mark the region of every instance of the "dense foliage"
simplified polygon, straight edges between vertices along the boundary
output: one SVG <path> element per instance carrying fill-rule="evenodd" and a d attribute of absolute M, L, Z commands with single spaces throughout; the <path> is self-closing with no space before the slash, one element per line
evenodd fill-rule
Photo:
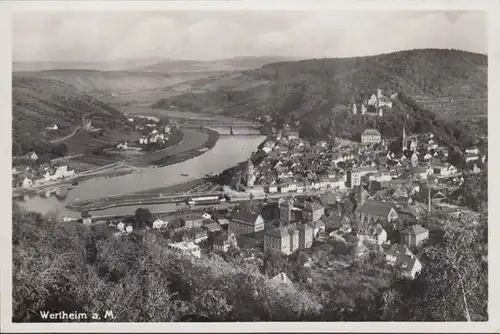
<path fill-rule="evenodd" d="M 283 288 L 271 282 L 252 265 L 237 265 L 226 262 L 216 256 L 201 260 L 185 258 L 170 252 L 160 238 L 151 239 L 146 236 L 134 233 L 120 238 L 108 237 L 96 228 L 92 229 L 44 218 L 34 214 L 26 213 L 14 208 L 13 233 L 13 321 L 41 321 L 39 311 L 98 312 L 104 315 L 106 310 L 111 310 L 115 317 L 114 321 L 182 321 L 194 315 L 216 321 L 227 320 L 296 320 L 300 317 L 317 314 L 321 307 L 311 295 L 300 290 Z"/>
<path fill-rule="evenodd" d="M 59 222 L 49 216 L 45 217 L 13 207 L 13 322 L 40 321 L 40 311 L 97 312 L 103 315 L 106 310 L 113 311 L 114 319 L 100 319 L 104 321 L 187 321 L 200 318 L 211 321 L 361 321 L 400 320 L 429 321 L 437 320 L 458 321 L 487 319 L 487 223 L 485 215 L 474 221 L 465 218 L 451 221 L 429 220 L 423 223 L 432 233 L 433 243 L 415 251 L 425 268 L 415 281 L 399 281 L 393 269 L 384 265 L 384 259 L 375 250 L 366 261 L 354 261 L 351 253 L 356 238 L 332 239 L 289 257 L 267 251 L 258 262 L 248 262 L 244 253 L 232 249 L 226 254 L 209 253 L 201 259 L 183 257 L 169 251 L 166 246 L 168 234 L 135 231 L 127 235 L 115 236 L 109 233 L 104 225 L 90 227 Z M 150 224 L 153 218 L 148 210 L 138 210 L 133 218 L 136 223 Z M 279 285 L 269 279 L 284 271 L 293 282 L 293 286 Z M 313 267 L 305 266 L 312 260 Z"/>

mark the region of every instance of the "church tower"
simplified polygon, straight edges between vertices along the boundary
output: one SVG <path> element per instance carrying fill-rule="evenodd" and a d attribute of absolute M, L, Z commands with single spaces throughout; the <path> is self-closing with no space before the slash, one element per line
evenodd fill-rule
<path fill-rule="evenodd" d="M 251 158 L 250 157 L 247 164 L 246 179 L 246 186 L 250 188 L 252 188 L 254 187 L 255 177 L 254 170 L 254 166 L 251 160 Z"/>
<path fill-rule="evenodd" d="M 292 198 L 287 198 L 281 203 L 279 207 L 280 215 L 280 224 L 281 226 L 285 226 L 291 223 L 292 219 L 292 210 L 294 202 Z"/>

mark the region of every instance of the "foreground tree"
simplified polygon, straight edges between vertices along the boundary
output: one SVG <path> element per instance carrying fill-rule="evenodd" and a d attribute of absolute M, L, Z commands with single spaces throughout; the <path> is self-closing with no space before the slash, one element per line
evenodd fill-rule
<path fill-rule="evenodd" d="M 459 220 L 451 220 L 443 222 L 443 236 L 440 242 L 424 249 L 422 253 L 422 260 L 424 264 L 421 274 L 412 282 L 397 282 L 388 290 L 384 293 L 382 311 L 386 320 L 435 321 L 473 321 L 484 320 L 488 319 L 487 310 L 487 259 L 485 255 L 487 248 L 484 238 L 478 233 L 476 222 L 466 217 Z"/>

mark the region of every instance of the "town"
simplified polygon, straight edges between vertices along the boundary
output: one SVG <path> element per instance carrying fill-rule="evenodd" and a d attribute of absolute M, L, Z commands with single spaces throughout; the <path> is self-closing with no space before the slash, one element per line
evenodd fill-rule
<path fill-rule="evenodd" d="M 424 218 L 434 217 L 440 221 L 463 216 L 476 222 L 480 214 L 464 206 L 462 186 L 465 175 L 479 174 L 487 159 L 487 152 L 480 152 L 477 147 L 470 147 L 460 154 L 460 163 L 456 166 L 451 163 L 449 148 L 439 143 L 432 133 L 409 134 L 403 127 L 397 153 L 389 149 L 397 139 L 382 138 L 377 129 L 365 129 L 360 142 L 336 139 L 331 142 L 319 141 L 313 144 L 299 137 L 298 132 L 285 125 L 282 130 L 277 130 L 262 143 L 249 160 L 234 168 L 233 174 L 222 187 L 226 197 L 207 198 L 203 210 L 193 203 L 188 207 L 169 214 L 153 213 L 146 209 L 138 209 L 135 216 L 96 221 L 87 210 L 82 213 L 82 224 L 101 228 L 103 233 L 117 237 L 133 233 L 144 234 L 154 238 L 167 238 L 169 249 L 199 258 L 212 253 L 224 254 L 231 253 L 245 254 L 248 260 L 262 261 L 265 252 L 276 252 L 288 256 L 298 252 L 314 253 L 314 249 L 331 240 L 345 244 L 350 250 L 351 262 L 369 261 L 371 254 L 384 254 L 386 265 L 393 267 L 395 274 L 406 279 L 414 279 L 423 266 L 416 254 L 433 238 L 430 228 L 421 225 Z M 285 273 L 278 273 L 276 279 L 291 285 Z M 220 208 L 217 204 L 227 200 L 235 205 Z M 353 265 L 344 261 L 343 266 Z"/>

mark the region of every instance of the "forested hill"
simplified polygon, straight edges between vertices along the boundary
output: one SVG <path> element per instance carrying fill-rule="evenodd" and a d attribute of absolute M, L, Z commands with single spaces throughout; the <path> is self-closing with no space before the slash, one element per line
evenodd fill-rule
<path fill-rule="evenodd" d="M 197 111 L 209 110 L 244 117 L 257 117 L 265 115 L 272 115 L 285 121 L 299 122 L 301 126 L 313 123 L 315 135 L 333 134 L 356 134 L 365 126 L 378 127 L 378 124 L 366 124 L 366 120 L 350 120 L 347 107 L 353 101 L 358 101 L 367 98 L 379 88 L 387 95 L 397 93 L 402 97 L 391 112 L 396 115 L 395 119 L 400 119 L 397 114 L 409 113 L 410 130 L 418 131 L 421 123 L 442 129 L 437 131 L 449 135 L 452 129 L 444 130 L 445 124 L 451 127 L 454 120 L 436 120 L 440 118 L 438 110 L 426 110 L 416 101 L 423 98 L 482 99 L 487 98 L 487 56 L 455 50 L 420 49 L 366 57 L 327 59 L 316 59 L 268 64 L 259 69 L 243 72 L 244 77 L 263 83 L 245 91 L 219 89 L 214 91 L 196 94 L 186 94 L 158 101 L 154 107 L 167 108 L 173 105 L 186 109 Z M 401 129 L 402 123 L 387 119 L 386 128 Z M 343 128 L 339 128 L 338 123 L 346 124 Z M 388 136 L 395 135 L 390 131 L 386 131 Z"/>
<path fill-rule="evenodd" d="M 92 122 L 93 126 L 106 129 L 111 128 L 119 128 L 125 125 L 127 121 L 123 114 L 110 106 L 82 93 L 75 88 L 60 81 L 21 75 L 14 75 L 12 81 L 12 110 L 13 154 L 18 155 L 26 153 L 32 150 L 39 152 L 50 150 L 50 144 L 49 140 L 69 134 L 82 124 L 83 116 Z M 46 131 L 46 128 L 55 123 L 59 128 L 56 133 Z"/>
<path fill-rule="evenodd" d="M 424 96 L 433 97 L 454 96 L 466 98 L 485 97 L 487 93 L 487 59 L 485 55 L 455 50 L 421 49 L 364 57 L 327 59 L 317 59 L 269 64 L 254 72 L 255 77 L 276 81 L 301 83 L 305 85 L 305 90 L 311 93 L 326 94 L 333 94 L 341 102 L 350 102 L 351 96 L 379 88 L 385 91 L 398 91 L 410 96 Z"/>

